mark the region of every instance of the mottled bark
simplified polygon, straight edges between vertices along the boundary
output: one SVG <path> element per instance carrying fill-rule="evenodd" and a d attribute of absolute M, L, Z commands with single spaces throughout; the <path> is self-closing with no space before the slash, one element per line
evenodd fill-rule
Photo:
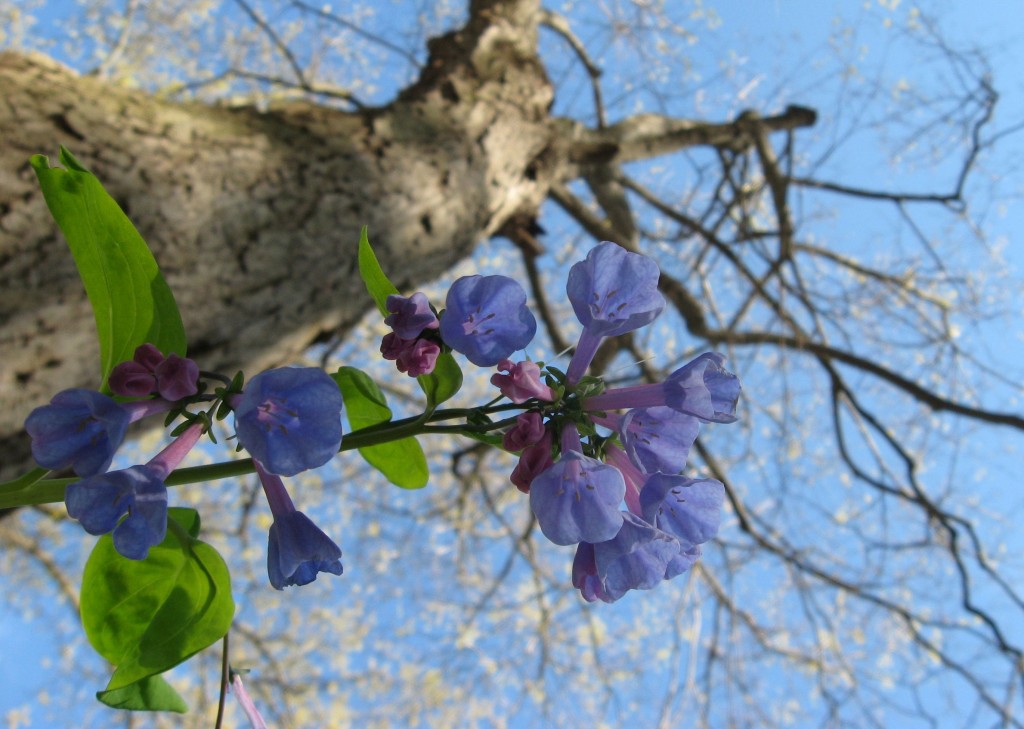
<path fill-rule="evenodd" d="M 814 112 L 794 107 L 778 116 L 717 123 L 644 114 L 595 128 L 550 114 L 553 91 L 537 52 L 540 0 L 472 0 L 467 26 L 429 42 L 430 57 L 420 78 L 386 107 L 349 112 L 303 102 L 265 110 L 174 103 L 77 74 L 42 57 L 0 53 L 0 361 L 0 480 L 24 465 L 28 446 L 19 428 L 28 412 L 64 387 L 96 385 L 98 359 L 91 313 L 65 245 L 49 215 L 27 160 L 34 153 L 54 155 L 63 143 L 101 179 L 150 243 L 183 311 L 191 355 L 206 369 L 255 371 L 296 358 L 313 341 L 349 330 L 369 305 L 355 269 L 359 228 L 365 223 L 384 266 L 400 288 L 407 289 L 442 273 L 483 239 L 500 233 L 529 248 L 539 248 L 531 232 L 540 204 L 547 196 L 572 209 L 565 186 L 572 179 L 585 178 L 604 210 L 605 218 L 584 210 L 574 213 L 593 234 L 632 243 L 624 191 L 614 178 L 620 164 L 702 144 L 738 151 L 753 146 L 756 134 L 813 124 Z"/>
<path fill-rule="evenodd" d="M 65 245 L 45 207 L 27 160 L 34 152 L 54 155 L 62 142 L 101 179 L 150 243 L 182 308 L 191 353 L 205 368 L 252 371 L 293 359 L 319 337 L 350 328 L 370 303 L 356 272 L 355 252 L 360 226 L 366 224 L 384 266 L 399 287 L 410 287 L 443 272 L 516 213 L 533 214 L 546 194 L 552 173 L 544 158 L 556 129 L 547 113 L 553 93 L 536 55 L 536 2 L 480 4 L 467 28 L 431 42 L 431 61 L 421 79 L 387 107 L 350 113 L 303 103 L 267 110 L 177 104 L 80 76 L 44 58 L 0 54 L 0 334 L 0 435 L 6 439 L 4 463 L 20 463 L 25 443 L 16 435 L 27 412 L 63 387 L 96 385 L 98 359 L 92 316 Z"/>

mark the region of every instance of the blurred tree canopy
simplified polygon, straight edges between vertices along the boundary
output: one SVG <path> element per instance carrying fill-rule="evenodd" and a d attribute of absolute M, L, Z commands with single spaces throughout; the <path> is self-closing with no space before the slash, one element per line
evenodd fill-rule
<path fill-rule="evenodd" d="M 249 686 L 278 726 L 769 726 L 1023 726 L 1024 648 L 1019 478 L 1012 468 L 1022 438 L 1020 342 L 1010 340 L 1020 279 L 1003 254 L 998 218 L 1012 197 L 1020 121 L 1001 113 L 999 49 L 962 47 L 951 40 L 941 12 L 893 2 L 854 4 L 811 41 L 733 35 L 714 5 L 695 0 L 393 2 L 320 5 L 294 0 L 38 1 L 0 7 L 0 323 L 0 425 L 6 478 L 24 464 L 23 418 L 60 388 L 96 384 L 91 312 L 26 161 L 63 143 L 105 183 L 151 244 L 183 309 L 191 356 L 208 369 L 252 371 L 304 357 L 371 367 L 380 330 L 353 266 L 359 228 L 366 224 L 385 269 L 402 290 L 441 290 L 450 277 L 471 271 L 520 272 L 544 325 L 532 355 L 550 362 L 576 339 L 563 291 L 565 270 L 598 240 L 612 240 L 657 259 L 670 309 L 650 335 L 606 342 L 595 365 L 618 382 L 654 381 L 700 350 L 722 350 L 746 386 L 741 425 L 701 437 L 690 469 L 726 483 L 730 515 L 691 577 L 607 606 L 588 606 L 570 589 L 570 555 L 539 538 L 523 497 L 506 481 L 511 459 L 462 441 L 431 441 L 434 475 L 427 492 L 397 494 L 358 464 L 344 461 L 298 492 L 343 539 L 346 577 L 282 596 L 267 589 L 260 561 L 267 518 L 253 503 L 254 484 L 229 483 L 187 493 L 232 564 L 242 606 L 232 636 L 232 663 L 253 668 Z M 15 608 L 52 594 L 73 608 L 83 540 L 59 509 L 36 509 L 0 519 L 1 579 L 32 589 L 2 591 Z M 181 679 L 197 708 L 186 720 L 209 727 L 219 658 L 211 653 Z M 59 672 L 96 672 L 72 649 Z M 38 707 L 11 710 L 7 721 L 46 720 Z M 101 680 L 61 700 L 86 703 Z M 483 379 L 463 396 L 490 397 Z"/>

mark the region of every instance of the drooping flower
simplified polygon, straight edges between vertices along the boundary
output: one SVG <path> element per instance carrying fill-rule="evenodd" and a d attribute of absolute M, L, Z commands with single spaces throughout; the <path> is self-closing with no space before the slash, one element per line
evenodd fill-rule
<path fill-rule="evenodd" d="M 615 243 L 603 242 L 589 252 L 586 258 L 571 267 L 567 283 L 567 293 L 577 317 L 583 325 L 583 331 L 567 370 L 568 384 L 577 384 L 591 362 L 603 338 L 620 335 L 637 329 L 653 321 L 663 310 L 665 302 L 657 287 L 660 274 L 657 264 L 645 256 L 627 251 Z"/>
<path fill-rule="evenodd" d="M 622 526 L 612 539 L 597 543 L 580 543 L 573 564 L 573 583 L 587 601 L 601 600 L 609 603 L 617 600 L 631 589 L 651 589 L 666 579 L 671 579 L 689 568 L 700 555 L 700 551 L 683 544 L 673 536 L 655 527 L 632 513 L 623 512 Z"/>
<path fill-rule="evenodd" d="M 658 528 L 674 536 L 686 545 L 700 545 L 714 538 L 718 532 L 725 495 L 724 484 L 714 479 L 692 479 L 684 476 L 656 473 L 650 475 L 640 493 L 640 502 L 644 519 Z"/>
<path fill-rule="evenodd" d="M 440 323 L 440 333 L 445 344 L 464 355 L 476 366 L 490 367 L 509 357 L 512 353 L 527 346 L 536 332 L 536 321 L 526 304 L 526 293 L 518 283 L 504 275 L 462 277 L 453 284 L 447 295 L 446 308 Z"/>
<path fill-rule="evenodd" d="M 504 359 L 497 363 L 497 369 L 508 374 L 495 374 L 491 376 L 490 382 L 501 390 L 502 394 L 509 398 L 513 403 L 520 404 L 532 398 L 548 401 L 554 400 L 555 395 L 551 388 L 542 382 L 540 378 L 540 367 L 533 361 L 523 361 L 515 364 L 510 360 Z"/>
<path fill-rule="evenodd" d="M 723 368 L 724 356 L 717 353 L 705 353 L 673 372 L 664 382 L 630 387 L 612 389 L 585 399 L 583 405 L 586 410 L 599 411 L 666 406 L 681 413 L 691 415 L 705 422 L 731 423 L 736 420 L 735 411 L 741 389 L 738 378 Z"/>
<path fill-rule="evenodd" d="M 398 295 L 389 295 L 386 300 L 386 308 L 390 313 L 384 320 L 386 325 L 390 326 L 398 337 L 409 340 L 417 338 L 425 329 L 437 329 L 439 325 L 438 319 L 430 307 L 427 297 L 422 292 L 416 292 L 410 297 L 405 297 Z"/>
<path fill-rule="evenodd" d="M 131 412 L 100 392 L 84 389 L 69 389 L 56 394 L 48 405 L 34 409 L 25 422 L 25 428 L 31 437 L 31 448 L 34 459 L 43 467 L 58 470 L 71 467 L 80 477 L 94 476 L 107 470 L 117 449 L 121 444 L 131 419 Z"/>
<path fill-rule="evenodd" d="M 197 393 L 200 373 L 198 366 L 193 360 L 181 357 L 173 353 L 165 357 L 154 345 L 148 343 L 137 347 L 132 360 L 120 363 L 111 372 L 108 382 L 111 389 L 115 394 L 128 397 L 142 397 L 157 393 L 162 398 L 173 402 Z"/>
<path fill-rule="evenodd" d="M 274 518 L 269 531 L 267 561 L 269 579 L 274 589 L 283 590 L 285 586 L 310 584 L 321 571 L 340 576 L 344 571 L 340 560 L 342 553 L 339 547 L 302 512 L 296 509 L 280 477 L 268 471 L 259 460 L 253 459 Z"/>
<path fill-rule="evenodd" d="M 115 550 L 127 558 L 139 560 L 145 559 L 150 548 L 162 542 L 166 534 L 168 497 L 164 481 L 201 437 L 204 427 L 202 423 L 195 423 L 146 464 L 87 478 L 69 485 L 65 491 L 65 503 L 69 516 L 79 521 L 87 532 L 94 535 L 111 533 Z"/>
<path fill-rule="evenodd" d="M 622 523 L 622 514 L 619 510 L 626 488 L 622 475 L 618 469 L 583 454 L 577 429 L 570 423 L 563 428 L 561 458 L 553 465 L 533 479 L 530 489 L 530 505 L 545 536 L 555 544 L 566 545 L 585 541 L 596 543 L 613 538 Z"/>
<path fill-rule="evenodd" d="M 699 432 L 699 421 L 694 417 L 669 408 L 656 406 L 649 408 L 638 408 L 630 410 L 622 417 L 618 429 L 622 438 L 623 447 L 632 461 L 646 472 L 679 473 L 685 466 L 689 452 Z"/>
<path fill-rule="evenodd" d="M 248 382 L 242 394 L 234 396 L 231 401 L 235 416 L 235 427 L 241 445 L 271 473 L 288 476 L 323 465 L 338 451 L 342 438 L 341 420 L 343 401 L 339 388 L 327 374 L 318 368 L 288 367 L 264 371 Z"/>

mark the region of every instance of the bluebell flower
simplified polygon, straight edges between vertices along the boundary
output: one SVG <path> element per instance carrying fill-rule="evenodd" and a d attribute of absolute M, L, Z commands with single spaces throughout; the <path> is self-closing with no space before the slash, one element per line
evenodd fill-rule
<path fill-rule="evenodd" d="M 342 396 L 336 383 L 319 368 L 289 368 L 285 367 L 260 373 L 250 380 L 241 395 L 233 397 L 231 403 L 235 416 L 235 427 L 241 445 L 271 473 L 288 476 L 323 465 L 337 453 L 342 439 Z"/>
<path fill-rule="evenodd" d="M 622 515 L 619 508 L 627 488 L 621 472 L 616 468 L 584 455 L 581 448 L 577 428 L 570 424 L 563 428 L 561 458 L 533 479 L 530 488 L 530 505 L 545 536 L 555 544 L 566 545 L 584 541 L 597 543 L 612 538 L 622 525 Z"/>
<path fill-rule="evenodd" d="M 669 408 L 657 407 L 632 409 L 623 416 L 618 427 L 624 448 L 633 462 L 645 472 L 679 473 L 685 466 L 689 452 L 699 432 L 699 421 L 694 417 Z"/>
<path fill-rule="evenodd" d="M 269 534 L 267 564 L 269 580 L 274 588 L 280 590 L 287 586 L 308 584 L 314 581 L 320 571 L 340 576 L 344 572 L 340 559 L 342 553 L 339 547 L 302 512 L 296 509 L 280 477 L 267 471 L 258 460 L 254 462 L 274 518 Z"/>
<path fill-rule="evenodd" d="M 440 331 L 443 342 L 467 357 L 473 364 L 483 367 L 493 366 L 506 359 L 514 352 L 528 346 L 536 331 L 536 321 L 526 304 L 526 293 L 518 283 L 503 275 L 462 277 L 453 284 L 446 297 L 446 309 L 441 319 Z"/>
<path fill-rule="evenodd" d="M 114 548 L 125 557 L 138 560 L 146 558 L 149 548 L 162 542 L 166 534 L 168 495 L 163 479 L 157 471 L 144 465 L 137 465 L 126 469 L 95 476 L 69 485 L 65 492 L 65 503 L 69 516 L 79 521 L 87 532 L 96 536 L 113 532 Z"/>
<path fill-rule="evenodd" d="M 664 298 L 658 290 L 660 271 L 655 261 L 643 255 L 630 252 L 615 243 L 604 242 L 591 250 L 585 259 L 573 265 L 568 276 L 566 290 L 577 318 L 593 334 L 600 337 L 616 336 L 641 328 L 655 319 L 665 307 Z"/>
<path fill-rule="evenodd" d="M 718 532 L 725 495 L 724 484 L 714 479 L 692 479 L 684 476 L 656 473 L 649 475 L 640 493 L 640 504 L 644 519 L 658 528 L 674 536 L 687 545 L 700 545 L 714 538 Z"/>
<path fill-rule="evenodd" d="M 683 544 L 672 535 L 658 529 L 632 513 L 623 512 L 623 521 L 620 529 L 612 539 L 597 543 L 582 543 L 578 546 L 572 569 L 573 583 L 587 601 L 601 600 L 609 603 L 618 600 L 629 590 L 654 588 L 662 581 L 676 576 L 690 567 L 700 555 L 700 551 Z"/>
<path fill-rule="evenodd" d="M 80 477 L 89 477 L 105 472 L 109 467 L 115 452 L 122 442 L 132 415 L 112 399 L 100 392 L 84 389 L 69 389 L 56 394 L 48 405 L 34 409 L 25 422 L 25 428 L 31 437 L 31 451 L 38 465 L 54 470 L 72 468 Z"/>
<path fill-rule="evenodd" d="M 196 444 L 202 435 L 204 427 L 201 422 L 195 422 L 146 464 L 91 477 L 71 484 L 65 489 L 65 503 L 69 516 L 79 521 L 87 532 L 94 535 L 111 533 L 116 551 L 127 558 L 139 560 L 145 559 L 150 548 L 162 542 L 166 534 L 168 498 L 165 480 Z"/>
<path fill-rule="evenodd" d="M 724 356 L 717 353 L 704 353 L 668 376 L 664 382 L 612 389 L 587 398 L 583 404 L 585 411 L 599 411 L 666 406 L 681 413 L 691 415 L 705 422 L 731 423 L 736 420 L 735 412 L 741 388 L 738 378 L 723 368 Z"/>
<path fill-rule="evenodd" d="M 568 276 L 567 293 L 577 317 L 583 325 L 583 330 L 567 369 L 567 382 L 572 385 L 578 382 L 590 364 L 603 338 L 620 335 L 637 329 L 653 321 L 663 310 L 665 302 L 657 287 L 660 275 L 659 268 L 654 261 L 640 254 L 630 252 L 613 243 L 604 242 L 590 251 L 585 259 L 573 265 Z"/>

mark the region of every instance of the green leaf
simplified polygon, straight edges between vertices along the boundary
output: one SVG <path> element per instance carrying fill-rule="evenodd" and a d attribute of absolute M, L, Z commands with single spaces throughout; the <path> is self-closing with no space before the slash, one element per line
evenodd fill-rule
<path fill-rule="evenodd" d="M 66 238 L 93 309 L 101 353 L 101 379 L 104 389 L 110 372 L 120 362 L 130 360 L 139 345 L 149 342 L 165 353 L 186 354 L 186 339 L 180 314 L 170 289 L 164 279 L 146 243 L 121 209 L 105 190 L 99 180 L 84 168 L 65 147 L 61 147 L 59 160 L 67 169 L 51 168 L 47 156 L 35 155 L 30 159 L 49 209 Z"/>
<path fill-rule="evenodd" d="M 113 708 L 125 710 L 158 711 L 169 711 L 179 713 L 186 713 L 188 709 L 187 705 L 177 692 L 159 675 L 153 675 L 122 688 L 98 692 L 96 696 L 103 703 Z"/>
<path fill-rule="evenodd" d="M 150 549 L 147 559 L 140 561 L 124 558 L 114 550 L 112 539 L 108 534 L 98 541 L 85 566 L 81 595 L 81 615 L 87 637 L 99 654 L 117 667 L 107 686 L 107 692 L 124 688 L 169 669 L 221 638 L 229 629 L 234 612 L 228 568 L 216 550 L 191 536 L 190 531 L 199 528 L 195 510 L 173 508 L 168 511 L 168 531 L 163 543 Z"/>
<path fill-rule="evenodd" d="M 463 381 L 463 377 L 460 367 L 450 352 L 442 352 L 437 359 L 433 373 L 417 377 L 420 386 L 426 395 L 428 402 L 428 409 L 432 410 L 455 395 L 461 388 Z"/>
<path fill-rule="evenodd" d="M 361 230 L 358 252 L 358 266 L 361 277 L 369 293 L 374 300 L 380 313 L 385 316 L 389 314 L 386 305 L 386 300 L 389 295 L 398 294 L 398 290 L 391 282 L 383 272 L 368 240 L 368 228 L 364 225 Z"/>
<path fill-rule="evenodd" d="M 395 485 L 408 489 L 422 488 L 428 483 L 429 473 L 425 456 L 417 440 L 413 436 L 357 449 L 361 456 Z M 358 430 L 390 421 L 392 416 L 384 395 L 370 377 L 356 367 L 342 367 L 332 376 L 337 383 L 344 399 L 346 416 L 352 430 Z"/>

